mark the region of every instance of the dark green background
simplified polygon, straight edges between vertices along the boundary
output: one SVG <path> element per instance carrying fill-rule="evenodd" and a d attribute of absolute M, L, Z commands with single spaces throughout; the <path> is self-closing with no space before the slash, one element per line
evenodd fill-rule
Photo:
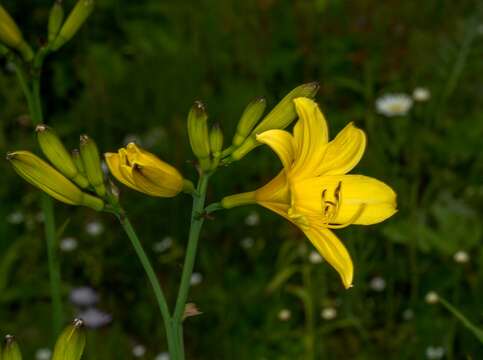
<path fill-rule="evenodd" d="M 373 176 L 390 184 L 398 194 L 399 213 L 381 225 L 350 228 L 337 232 L 348 246 L 355 263 L 355 288 L 345 291 L 336 273 L 325 264 L 311 265 L 306 256 L 313 249 L 302 233 L 275 215 L 257 207 L 221 212 L 204 227 L 196 270 L 203 274 L 203 282 L 191 291 L 190 298 L 204 314 L 184 322 L 188 359 L 307 359 L 306 339 L 315 338 L 314 359 L 423 359 L 428 346 L 443 346 L 448 359 L 477 359 L 483 356 L 482 346 L 443 306 L 426 304 L 424 295 L 435 289 L 477 324 L 483 324 L 483 259 L 482 244 L 483 172 L 482 138 L 483 132 L 483 17 L 477 1 L 368 1 L 316 0 L 283 1 L 269 0 L 138 1 L 102 0 L 78 36 L 46 61 L 42 90 L 46 122 L 57 130 L 69 146 L 74 147 L 80 133 L 89 133 L 104 151 L 117 150 L 129 135 L 136 135 L 148 149 L 181 169 L 186 178 L 196 177 L 186 133 L 185 117 L 194 99 L 202 99 L 207 106 L 211 120 L 221 122 L 229 142 L 244 106 L 256 96 L 265 95 L 271 106 L 297 84 L 316 80 L 322 85 L 317 99 L 329 122 L 332 136 L 351 120 L 368 133 L 368 147 L 364 159 L 354 172 Z M 141 343 L 148 348 L 147 359 L 166 349 L 161 320 L 145 276 L 127 240 L 110 215 L 56 204 L 58 225 L 68 221 L 63 236 L 75 236 L 80 243 L 77 251 L 61 255 L 64 299 L 73 286 L 92 285 L 103 297 L 99 307 L 113 315 L 112 325 L 90 333 L 85 359 L 131 359 L 132 344 Z M 37 348 L 51 344 L 48 272 L 42 225 L 35 221 L 40 193 L 17 177 L 5 160 L 0 165 L 0 334 L 15 333 L 28 360 Z M 122 200 L 148 251 L 171 303 L 179 280 L 191 201 L 185 194 L 173 199 L 156 199 L 122 188 Z M 0 151 L 24 149 L 38 152 L 25 101 L 9 64 L 2 60 L 0 75 Z M 237 164 L 216 173 L 209 191 L 210 202 L 235 192 L 252 190 L 267 182 L 282 166 L 268 148 L 258 148 Z M 17 20 L 27 40 L 36 47 L 43 41 L 51 1 L 3 0 L 2 4 Z M 416 103 L 407 117 L 384 118 L 375 113 L 374 101 L 387 92 L 411 92 L 417 85 L 429 88 L 433 97 L 427 103 Z M 153 244 L 168 235 L 176 239 L 173 248 L 161 255 L 151 251 Z M 85 233 L 86 222 L 101 221 L 107 230 L 97 238 Z M 388 285 L 382 293 L 371 290 L 369 283 L 374 276 L 382 276 Z M 322 320 L 319 313 L 326 306 L 337 306 L 338 316 L 333 321 Z M 4 220 L 14 211 L 23 211 L 26 221 L 15 226 Z M 471 255 L 468 264 L 456 264 L 452 256 L 460 249 Z M 250 228 L 243 219 L 254 210 L 260 215 L 260 224 Z M 292 310 L 292 318 L 284 323 L 276 317 L 283 307 Z M 255 247 L 245 250 L 239 243 L 246 236 L 255 238 Z M 294 265 L 303 268 L 303 273 L 283 278 Z M 409 308 L 415 313 L 411 320 L 404 320 L 402 313 Z M 280 284 L 273 292 L 267 289 L 274 279 Z M 75 316 L 75 309 L 67 305 L 68 317 Z M 300 247 L 306 247 L 307 254 L 300 255 Z M 74 1 L 64 1 L 69 9 Z"/>

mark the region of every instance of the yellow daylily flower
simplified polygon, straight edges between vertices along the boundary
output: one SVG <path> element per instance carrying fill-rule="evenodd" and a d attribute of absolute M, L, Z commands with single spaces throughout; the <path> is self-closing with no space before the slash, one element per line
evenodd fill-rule
<path fill-rule="evenodd" d="M 163 161 L 153 154 L 144 150 L 135 144 L 131 143 L 124 148 L 119 149 L 118 153 L 106 153 L 105 158 L 111 174 L 118 180 L 125 185 L 133 189 L 152 196 L 161 197 L 173 197 L 182 191 L 192 193 L 194 190 L 193 184 L 189 181 L 184 179 L 177 169 Z"/>
<path fill-rule="evenodd" d="M 350 123 L 330 142 L 326 120 L 315 102 L 307 98 L 296 98 L 294 102 L 299 119 L 293 130 L 293 134 L 283 130 L 269 130 L 257 135 L 257 140 L 271 147 L 281 160 L 284 168 L 276 177 L 267 184 L 254 192 L 233 195 L 223 199 L 222 204 L 225 208 L 252 203 L 256 203 L 273 211 L 282 216 L 300 228 L 319 252 L 338 272 L 346 289 L 351 287 L 353 278 L 353 264 L 347 249 L 331 230 L 345 227 L 352 224 L 368 225 L 380 222 L 392 216 L 396 211 L 396 194 L 388 185 L 376 179 L 361 175 L 347 175 L 359 162 L 365 150 L 366 138 L 364 132 Z"/>

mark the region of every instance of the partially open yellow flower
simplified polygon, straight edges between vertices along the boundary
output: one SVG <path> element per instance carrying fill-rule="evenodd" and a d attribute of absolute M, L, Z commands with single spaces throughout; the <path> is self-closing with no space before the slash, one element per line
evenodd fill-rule
<path fill-rule="evenodd" d="M 244 204 L 257 203 L 279 214 L 299 227 L 305 234 L 324 258 L 338 271 L 346 288 L 352 286 L 353 274 L 353 264 L 348 252 L 342 243 L 330 229 L 342 228 L 352 224 L 368 225 L 380 222 L 396 213 L 396 194 L 389 186 L 373 178 L 360 175 L 345 175 L 357 165 L 365 150 L 366 140 L 365 133 L 350 122 L 332 141 L 328 142 L 328 127 L 325 119 L 315 102 L 307 98 L 298 98 L 294 100 L 299 119 L 294 127 L 293 134 L 283 130 L 268 130 L 258 135 L 257 140 L 270 146 L 282 161 L 284 168 L 272 181 L 256 191 L 227 197 L 222 200 L 222 205 L 227 208 Z"/>
<path fill-rule="evenodd" d="M 184 179 L 177 169 L 163 161 L 153 154 L 142 149 L 132 142 L 124 148 L 119 149 L 118 153 L 106 153 L 105 156 L 106 161 L 112 175 L 125 185 L 135 190 L 157 197 L 173 197 L 182 191 L 190 193 L 194 191 L 194 187 L 190 181 Z"/>

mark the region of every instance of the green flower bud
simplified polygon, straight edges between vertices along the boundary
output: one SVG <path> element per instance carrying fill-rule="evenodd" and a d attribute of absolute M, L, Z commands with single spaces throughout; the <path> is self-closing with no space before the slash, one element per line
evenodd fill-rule
<path fill-rule="evenodd" d="M 215 169 L 218 165 L 220 161 L 221 157 L 221 152 L 223 145 L 223 133 L 219 124 L 220 123 L 215 123 L 212 128 L 210 134 L 210 146 L 213 158 L 212 169 Z"/>
<path fill-rule="evenodd" d="M 28 61 L 32 60 L 34 54 L 31 48 L 25 41 L 20 30 L 15 22 L 6 10 L 0 5 L 0 42 L 4 43 L 8 47 L 15 49 L 20 52 L 25 60 Z"/>
<path fill-rule="evenodd" d="M 104 181 L 104 175 L 102 170 L 100 156 L 96 143 L 90 138 L 86 135 L 81 135 L 80 140 L 80 153 L 86 174 L 90 184 L 93 186 L 96 192 L 100 196 L 105 196 L 106 192 Z"/>
<path fill-rule="evenodd" d="M 250 133 L 262 116 L 266 108 L 267 103 L 265 98 L 259 97 L 254 100 L 248 104 L 243 113 L 238 124 L 237 128 L 236 133 L 233 139 L 233 145 L 237 146 L 241 145 Z"/>
<path fill-rule="evenodd" d="M 98 211 L 103 210 L 104 204 L 102 200 L 89 194 L 83 192 L 63 175 L 43 160 L 32 153 L 25 151 L 16 151 L 7 154 L 7 158 L 13 166 L 15 171 L 28 182 L 58 200 L 70 205 L 79 205 L 86 206 Z"/>
<path fill-rule="evenodd" d="M 49 161 L 62 173 L 68 178 L 72 180 L 81 187 L 85 189 L 89 185 L 88 181 L 78 170 L 71 156 L 53 129 L 43 124 L 36 126 L 37 138 L 42 151 Z"/>
<path fill-rule="evenodd" d="M 52 360 L 80 360 L 82 356 L 85 346 L 86 338 L 85 333 L 83 327 L 83 321 L 79 319 L 75 319 L 72 324 L 67 327 L 62 333 L 57 340 L 52 358 Z"/>
<path fill-rule="evenodd" d="M 202 170 L 207 170 L 211 167 L 210 160 L 210 145 L 207 120 L 208 118 L 205 108 L 202 102 L 196 101 L 192 107 L 188 115 L 188 133 L 191 147 L 194 154 L 200 161 L 200 166 Z"/>
<path fill-rule="evenodd" d="M 64 18 L 64 11 L 62 5 L 62 0 L 56 0 L 53 5 L 50 12 L 48 23 L 48 43 L 52 43 L 56 38 L 62 25 Z"/>
<path fill-rule="evenodd" d="M 94 6 L 94 0 L 78 0 L 74 8 L 70 13 L 57 36 L 51 46 L 52 50 L 57 50 L 66 43 L 77 33 L 79 29 L 87 19 L 93 10 Z"/>
<path fill-rule="evenodd" d="M 20 350 L 20 349 L 16 341 L 14 336 L 10 335 L 5 336 L 4 347 L 1 358 L 3 360 L 22 360 L 22 356 Z"/>
<path fill-rule="evenodd" d="M 73 149 L 71 153 L 72 157 L 72 158 L 77 169 L 82 175 L 86 175 L 86 174 L 84 166 L 80 153 L 78 149 Z"/>
<path fill-rule="evenodd" d="M 297 117 L 293 100 L 300 97 L 314 98 L 319 88 L 319 84 L 315 82 L 301 85 L 294 89 L 282 99 L 262 121 L 252 131 L 250 135 L 240 147 L 233 152 L 230 158 L 230 161 L 238 160 L 245 156 L 249 152 L 256 147 L 260 145 L 256 139 L 256 135 L 268 130 L 275 129 L 284 129 L 294 121 Z"/>

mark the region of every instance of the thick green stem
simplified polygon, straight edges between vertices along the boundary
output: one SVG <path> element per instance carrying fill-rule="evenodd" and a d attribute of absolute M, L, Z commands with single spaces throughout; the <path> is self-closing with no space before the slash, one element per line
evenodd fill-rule
<path fill-rule="evenodd" d="M 203 213 L 209 176 L 205 175 L 202 175 L 199 180 L 197 188 L 197 195 L 194 196 L 191 218 L 191 222 L 188 243 L 183 269 L 176 305 L 173 317 L 173 326 L 175 327 L 177 340 L 177 344 L 179 351 L 179 357 L 173 360 L 184 360 L 183 334 L 182 323 L 190 285 L 190 281 L 192 274 L 197 251 L 197 247 L 201 229 L 204 221 Z"/>
<path fill-rule="evenodd" d="M 168 342 L 169 351 L 172 357 L 176 359 L 177 350 L 173 326 L 172 325 L 170 313 L 165 297 L 154 270 L 146 254 L 138 237 L 129 220 L 123 211 L 119 209 L 116 214 L 123 228 L 131 242 L 143 267 L 154 292 L 164 323 L 166 333 Z"/>
<path fill-rule="evenodd" d="M 60 265 L 57 254 L 57 245 L 55 219 L 54 213 L 53 200 L 43 193 L 41 200 L 41 205 L 44 217 L 48 259 L 50 284 L 51 291 L 52 313 L 53 339 L 56 339 L 62 329 L 63 321 L 63 316 L 61 286 Z M 43 119 L 43 115 L 41 106 L 40 87 L 40 77 L 42 61 L 40 61 L 35 75 L 32 80 L 32 91 L 29 84 L 29 79 L 26 75 L 24 70 L 19 62 L 15 63 L 15 68 L 18 80 L 25 96 L 33 124 L 37 125 L 41 123 Z"/>

